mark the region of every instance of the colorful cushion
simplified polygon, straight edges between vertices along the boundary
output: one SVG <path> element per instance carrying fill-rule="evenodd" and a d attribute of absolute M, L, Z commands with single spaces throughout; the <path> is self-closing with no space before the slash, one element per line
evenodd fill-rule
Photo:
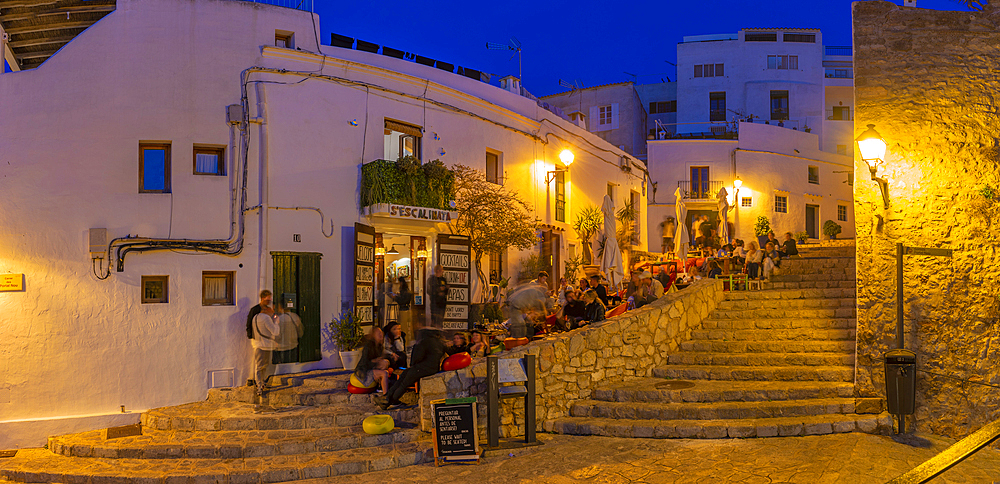
<path fill-rule="evenodd" d="M 367 434 L 376 435 L 384 434 L 390 432 L 394 427 L 394 421 L 390 415 L 378 414 L 380 415 L 371 415 L 363 420 L 363 429 Z"/>
<path fill-rule="evenodd" d="M 368 394 L 376 392 L 376 387 L 365 388 L 361 387 L 357 387 L 349 383 L 348 387 L 348 391 L 353 394 Z"/>
<path fill-rule="evenodd" d="M 503 343 L 506 350 L 510 350 L 516 347 L 528 344 L 531 341 L 527 338 L 506 338 Z"/>
<path fill-rule="evenodd" d="M 472 359 L 470 354 L 466 352 L 463 352 L 452 355 L 445 359 L 442 365 L 442 369 L 445 371 L 452 371 L 468 367 L 471 363 Z"/>
<path fill-rule="evenodd" d="M 349 385 L 352 385 L 358 388 L 369 389 L 369 388 L 373 389 L 377 386 L 377 381 L 373 380 L 370 385 L 365 385 L 358 379 L 357 379 L 356 375 L 352 373 L 350 378 Z"/>
<path fill-rule="evenodd" d="M 627 308 L 627 303 L 622 303 L 612 309 L 606 313 L 606 318 L 614 317 L 624 313 Z"/>

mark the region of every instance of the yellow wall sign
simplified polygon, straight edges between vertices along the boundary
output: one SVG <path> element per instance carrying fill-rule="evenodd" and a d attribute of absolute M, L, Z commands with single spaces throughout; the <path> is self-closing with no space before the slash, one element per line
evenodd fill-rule
<path fill-rule="evenodd" d="M 24 274 L 0 274 L 0 291 L 23 291 Z"/>

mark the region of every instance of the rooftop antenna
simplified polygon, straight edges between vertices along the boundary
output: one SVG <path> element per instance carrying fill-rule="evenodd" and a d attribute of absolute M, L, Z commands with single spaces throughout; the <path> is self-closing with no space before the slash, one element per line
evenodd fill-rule
<path fill-rule="evenodd" d="M 637 84 L 637 75 L 632 73 L 626 72 L 628 71 L 623 71 L 625 74 L 632 77 L 632 80 L 633 84 Z"/>
<path fill-rule="evenodd" d="M 558 82 L 559 86 L 563 87 L 564 88 L 572 90 L 576 90 L 578 87 L 575 85 L 561 79 L 559 79 Z"/>
<path fill-rule="evenodd" d="M 510 39 L 508 44 L 497 43 L 493 42 L 487 42 L 487 49 L 492 50 L 509 50 L 514 52 L 510 59 L 511 61 L 516 54 L 519 61 L 519 78 L 523 86 L 522 57 L 522 45 L 519 40 L 512 36 Z"/>
<path fill-rule="evenodd" d="M 579 80 L 578 79 L 574 81 L 574 83 L 577 89 L 583 89 L 584 87 L 583 83 Z"/>

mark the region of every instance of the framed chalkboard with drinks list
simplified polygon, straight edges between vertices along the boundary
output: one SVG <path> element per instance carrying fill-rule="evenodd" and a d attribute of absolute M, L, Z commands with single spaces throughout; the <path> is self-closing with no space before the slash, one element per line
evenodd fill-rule
<path fill-rule="evenodd" d="M 468 461 L 479 461 L 481 453 L 478 440 L 476 397 L 435 400 L 431 402 L 432 416 L 434 424 L 433 436 L 435 464 L 439 465 L 443 462 Z"/>

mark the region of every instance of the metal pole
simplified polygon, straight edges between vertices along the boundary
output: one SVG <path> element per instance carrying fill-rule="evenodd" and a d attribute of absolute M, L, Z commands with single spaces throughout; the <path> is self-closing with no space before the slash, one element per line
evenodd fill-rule
<path fill-rule="evenodd" d="M 904 349 L 904 310 L 903 306 L 904 302 L 903 291 L 903 244 L 898 241 L 896 245 L 897 279 L 897 314 L 896 337 L 896 345 L 898 349 Z"/>

